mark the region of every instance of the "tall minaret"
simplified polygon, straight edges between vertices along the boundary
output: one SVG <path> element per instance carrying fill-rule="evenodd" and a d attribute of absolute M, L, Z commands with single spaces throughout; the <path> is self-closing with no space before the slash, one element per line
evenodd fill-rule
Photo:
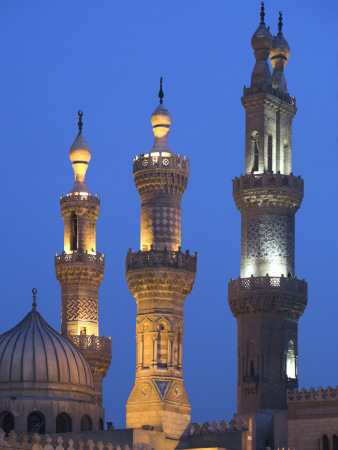
<path fill-rule="evenodd" d="M 192 255 L 181 252 L 181 198 L 186 188 L 189 175 L 189 160 L 173 153 L 167 143 L 171 117 L 163 102 L 162 78 L 159 95 L 160 103 L 151 117 L 155 139 L 153 147 L 149 153 L 135 157 L 133 165 L 134 181 L 141 198 L 141 250 L 135 253 L 129 249 L 126 261 L 127 283 L 137 302 L 136 338 L 137 348 L 135 385 L 127 402 L 127 428 L 138 428 L 149 426 L 165 432 L 169 439 L 178 439 L 190 421 L 190 405 L 184 388 L 182 376 L 183 308 L 185 297 L 191 292 L 196 272 L 196 253 Z"/>
<path fill-rule="evenodd" d="M 238 324 L 238 418 L 251 418 L 254 432 L 253 449 L 266 445 L 266 440 L 270 440 L 270 447 L 287 447 L 287 418 L 286 389 L 297 387 L 298 331 L 298 321 L 307 303 L 307 283 L 295 277 L 295 214 L 300 206 L 303 196 L 303 179 L 292 174 L 292 120 L 296 112 L 295 98 L 289 96 L 283 71 L 290 51 L 282 33 L 282 22 L 280 16 L 278 36 L 273 38 L 264 22 L 264 4 L 262 1 L 261 22 L 251 41 L 256 60 L 251 79 L 251 86 L 244 89 L 242 101 L 246 114 L 245 149 L 245 174 L 233 181 L 233 194 L 236 205 L 242 215 L 241 228 L 241 278 L 229 282 L 229 304 Z M 270 54 L 274 70 L 272 77 L 267 60 Z"/>
<path fill-rule="evenodd" d="M 100 206 L 100 198 L 91 194 L 86 184 L 85 175 L 91 156 L 91 151 L 82 134 L 82 119 L 83 113 L 79 110 L 79 132 L 69 152 L 75 175 L 75 181 L 72 189 L 66 197 L 62 196 L 60 202 L 62 215 L 64 222 L 64 249 L 61 255 L 55 255 L 55 269 L 57 278 L 61 286 L 62 298 L 61 327 L 61 333 L 75 343 L 83 353 L 90 364 L 93 374 L 96 400 L 98 404 L 102 405 L 102 380 L 109 368 L 111 359 L 111 339 L 99 336 L 98 323 L 98 290 L 103 278 L 104 270 L 104 256 L 96 251 L 96 221 L 98 217 Z"/>

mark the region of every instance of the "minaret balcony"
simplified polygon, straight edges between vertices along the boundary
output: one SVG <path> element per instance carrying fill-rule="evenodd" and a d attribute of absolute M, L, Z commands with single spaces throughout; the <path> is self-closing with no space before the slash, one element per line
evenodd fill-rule
<path fill-rule="evenodd" d="M 258 174 L 254 173 L 243 175 L 233 180 L 233 196 L 237 207 L 241 212 L 243 208 L 250 206 L 266 206 L 270 205 L 281 206 L 286 206 L 294 209 L 295 211 L 299 208 L 304 195 L 304 180 L 299 176 L 297 177 L 292 174 L 288 175 L 277 173 L 271 173 L 266 172 Z"/>
<path fill-rule="evenodd" d="M 231 311 L 235 317 L 242 313 L 248 313 L 260 311 L 271 311 L 288 313 L 300 317 L 304 312 L 307 302 L 307 282 L 303 279 L 298 279 L 295 277 L 271 277 L 267 275 L 259 277 L 239 278 L 235 280 L 231 279 L 228 285 L 228 298 Z"/>
<path fill-rule="evenodd" d="M 141 154 L 140 157 L 135 156 L 133 163 L 133 173 L 149 169 L 165 169 L 176 170 L 185 172 L 189 173 L 189 161 L 185 155 L 182 159 L 180 154 L 177 156 L 171 153 L 167 152 L 154 152 L 147 154 Z"/>
<path fill-rule="evenodd" d="M 73 335 L 69 334 L 67 337 L 82 351 L 92 351 L 108 355 L 111 355 L 111 338 L 107 338 L 102 336 L 88 335 Z"/>
<path fill-rule="evenodd" d="M 94 196 L 88 193 L 84 193 L 78 192 L 80 193 L 71 193 L 66 196 L 61 196 L 60 200 L 60 204 L 76 202 L 85 202 L 96 205 L 100 206 L 100 199 L 101 198 L 96 195 Z"/>
<path fill-rule="evenodd" d="M 84 252 L 77 250 L 70 253 L 63 251 L 61 255 L 55 255 L 55 266 L 66 264 L 81 263 L 98 266 L 104 267 L 104 255 L 98 252 L 92 253 Z"/>
<path fill-rule="evenodd" d="M 153 268 L 170 268 L 181 269 L 195 273 L 197 265 L 197 254 L 196 252 L 191 256 L 188 249 L 184 254 L 179 246 L 179 251 L 170 251 L 165 248 L 164 250 L 154 250 L 153 248 L 149 251 L 139 251 L 134 254 L 132 249 L 130 249 L 127 254 L 126 263 L 126 271 Z"/>

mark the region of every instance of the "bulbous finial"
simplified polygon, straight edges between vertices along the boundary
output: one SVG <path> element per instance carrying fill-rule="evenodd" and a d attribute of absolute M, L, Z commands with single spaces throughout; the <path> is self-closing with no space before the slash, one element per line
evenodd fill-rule
<path fill-rule="evenodd" d="M 261 20 L 260 25 L 265 25 L 264 19 L 265 17 L 265 12 L 264 3 L 265 2 L 261 1 L 261 10 L 260 14 Z"/>
<path fill-rule="evenodd" d="M 279 15 L 278 30 L 278 35 L 282 35 L 282 29 L 283 25 L 282 18 L 282 11 L 279 11 Z"/>
<path fill-rule="evenodd" d="M 85 181 L 85 175 L 89 162 L 91 158 L 91 152 L 89 147 L 82 133 L 83 121 L 82 123 L 83 112 L 79 109 L 78 114 L 79 118 L 78 125 L 79 132 L 69 151 L 69 156 L 72 163 L 75 175 L 75 182 L 71 193 L 81 192 L 85 193 L 89 193 L 89 191 Z"/>
<path fill-rule="evenodd" d="M 36 308 L 36 299 L 37 289 L 35 288 L 32 289 L 33 297 L 33 301 L 32 306 L 35 311 Z"/>
<path fill-rule="evenodd" d="M 160 100 L 160 104 L 163 104 L 163 100 L 164 94 L 162 89 L 162 85 L 163 79 L 161 76 L 160 81 L 160 89 L 158 95 L 158 96 Z"/>
<path fill-rule="evenodd" d="M 82 110 L 78 110 L 78 114 L 79 118 L 78 125 L 79 133 L 81 133 L 82 132 L 83 122 L 82 123 L 83 112 Z"/>

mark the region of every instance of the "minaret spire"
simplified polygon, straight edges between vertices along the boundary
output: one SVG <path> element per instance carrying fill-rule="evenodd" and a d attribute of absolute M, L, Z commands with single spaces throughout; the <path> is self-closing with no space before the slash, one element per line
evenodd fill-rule
<path fill-rule="evenodd" d="M 283 21 L 282 20 L 282 11 L 279 11 L 279 15 L 278 28 L 278 36 L 281 36 L 282 34 Z"/>
<path fill-rule="evenodd" d="M 162 87 L 163 78 L 161 75 L 160 82 L 160 88 L 158 96 L 160 100 L 160 104 L 163 104 L 163 99 L 164 95 Z"/>
<path fill-rule="evenodd" d="M 260 14 L 261 20 L 260 25 L 265 25 L 265 20 L 264 22 L 265 14 L 265 10 L 264 3 L 265 2 L 261 1 L 261 10 Z"/>
<path fill-rule="evenodd" d="M 78 124 L 79 134 L 83 133 L 82 132 L 83 122 L 82 123 L 83 112 L 82 110 L 78 110 L 78 115 L 79 119 Z"/>

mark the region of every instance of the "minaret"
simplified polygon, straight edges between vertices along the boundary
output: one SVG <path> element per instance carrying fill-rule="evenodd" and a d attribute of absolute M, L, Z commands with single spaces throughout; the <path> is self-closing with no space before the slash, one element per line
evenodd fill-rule
<path fill-rule="evenodd" d="M 178 439 L 190 421 L 190 405 L 184 388 L 182 376 L 183 312 L 184 299 L 191 292 L 196 272 L 196 253 L 192 255 L 181 252 L 181 198 L 186 188 L 189 175 L 189 160 L 173 153 L 168 146 L 168 135 L 171 122 L 171 116 L 163 104 L 162 77 L 159 95 L 160 103 L 151 117 L 155 138 L 155 142 L 150 152 L 134 158 L 133 166 L 134 180 L 141 198 L 141 250 L 135 253 L 130 248 L 126 261 L 126 276 L 129 287 L 136 300 L 137 306 L 136 335 L 137 348 L 135 385 L 127 402 L 127 428 L 150 427 L 166 433 L 169 439 Z"/>
<path fill-rule="evenodd" d="M 82 119 L 83 113 L 79 110 L 79 132 L 69 152 L 75 175 L 75 181 L 72 189 L 66 197 L 62 196 L 60 202 L 62 215 L 64 222 L 64 249 L 61 255 L 55 255 L 55 269 L 57 278 L 61 286 L 62 307 L 61 318 L 61 333 L 76 344 L 85 356 L 88 361 L 93 373 L 95 393 L 95 397 L 98 404 L 102 405 L 102 380 L 109 368 L 111 359 L 111 339 L 99 336 L 98 323 L 98 290 L 103 278 L 104 270 L 104 255 L 96 252 L 96 221 L 98 217 L 100 206 L 100 198 L 91 194 L 86 184 L 85 175 L 91 156 L 91 151 L 82 134 Z"/>
<path fill-rule="evenodd" d="M 246 112 L 245 151 L 245 174 L 233 181 L 233 194 L 236 205 L 241 213 L 241 277 L 229 282 L 229 306 L 238 323 L 238 417 L 245 419 L 251 417 L 255 434 L 252 448 L 261 448 L 269 439 L 271 447 L 287 447 L 287 418 L 286 389 L 297 387 L 298 331 L 298 321 L 307 303 L 307 283 L 295 277 L 295 214 L 300 206 L 303 196 L 303 179 L 292 174 L 292 119 L 296 113 L 295 98 L 289 96 L 283 71 L 290 51 L 282 33 L 282 22 L 280 17 L 278 36 L 273 38 L 264 22 L 264 4 L 262 1 L 261 22 L 251 41 L 256 60 L 249 88 L 245 87 L 242 102 Z M 272 77 L 267 60 L 270 54 L 274 71 Z"/>

